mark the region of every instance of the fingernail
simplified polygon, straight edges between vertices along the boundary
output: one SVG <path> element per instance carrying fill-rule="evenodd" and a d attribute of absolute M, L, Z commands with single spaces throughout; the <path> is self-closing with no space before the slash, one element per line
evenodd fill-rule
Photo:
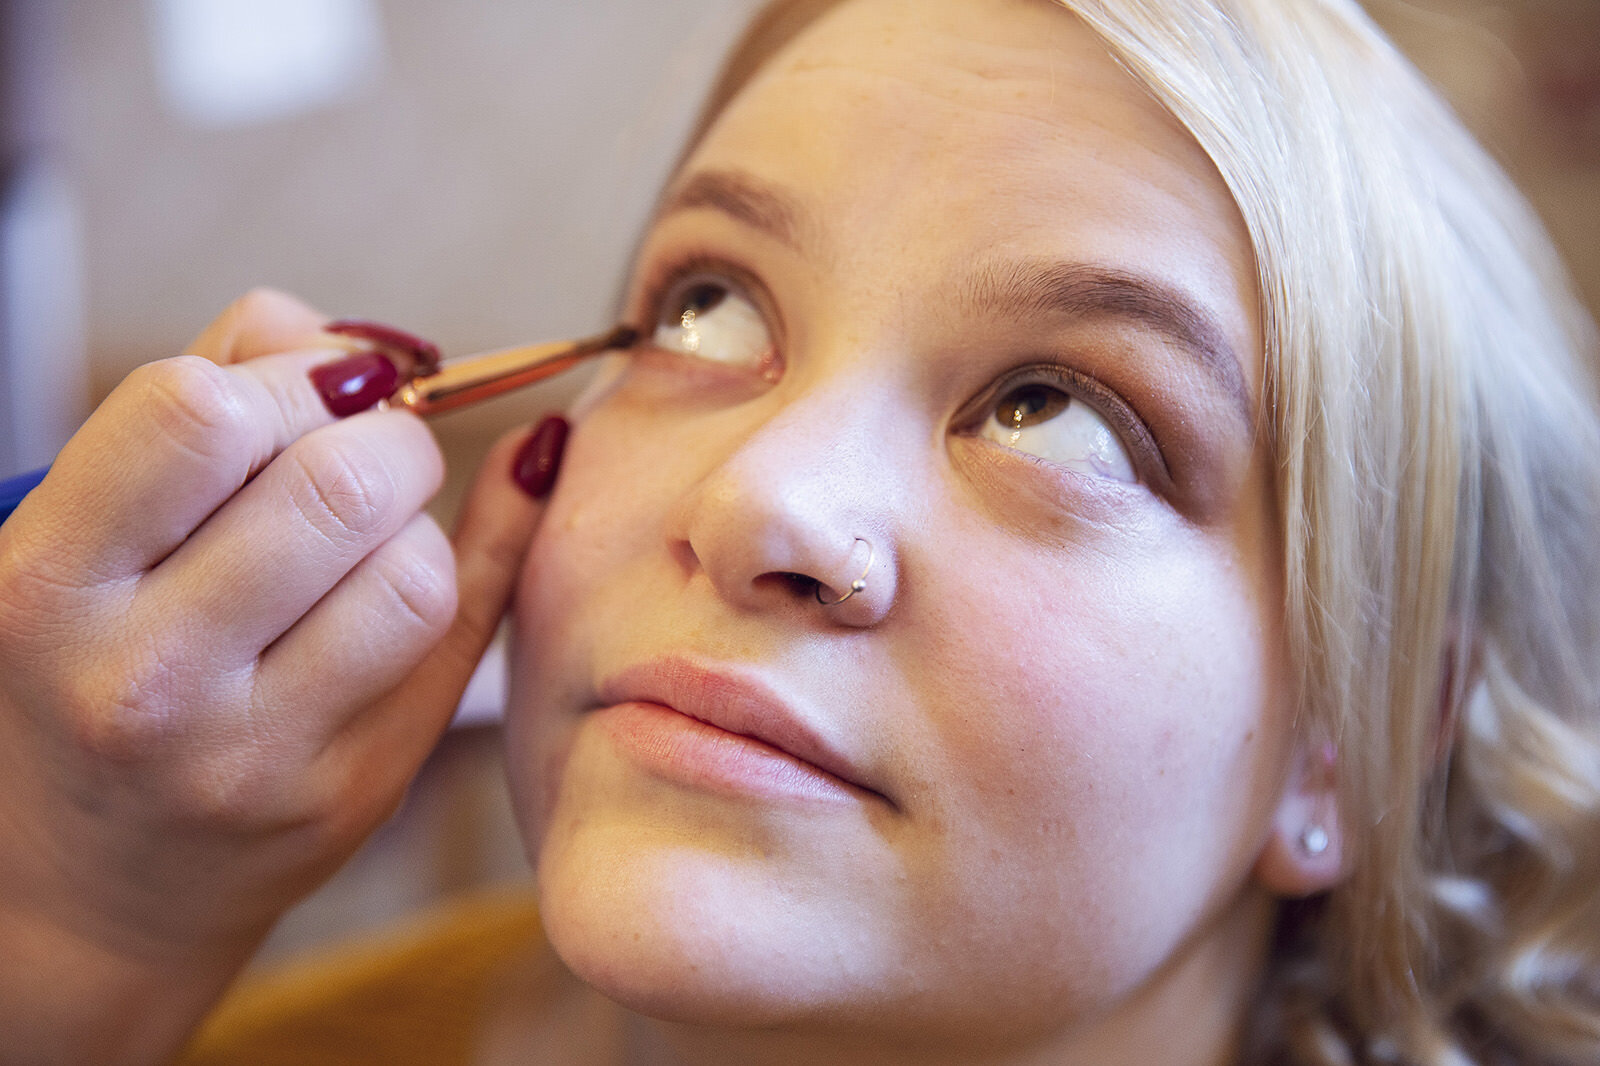
<path fill-rule="evenodd" d="M 438 347 L 432 343 L 405 331 L 368 320 L 350 319 L 339 319 L 322 326 L 324 332 L 363 339 L 404 356 L 411 362 L 415 373 L 421 375 L 431 373 L 438 368 L 441 357 Z"/>
<path fill-rule="evenodd" d="M 556 480 L 570 427 L 566 419 L 558 415 L 546 418 L 531 434 L 519 450 L 513 462 L 512 473 L 514 480 L 533 498 L 540 499 L 549 494 Z"/>
<path fill-rule="evenodd" d="M 329 411 L 340 418 L 368 409 L 394 392 L 399 382 L 399 374 L 392 361 L 378 352 L 357 352 L 336 362 L 313 368 L 308 375 Z"/>

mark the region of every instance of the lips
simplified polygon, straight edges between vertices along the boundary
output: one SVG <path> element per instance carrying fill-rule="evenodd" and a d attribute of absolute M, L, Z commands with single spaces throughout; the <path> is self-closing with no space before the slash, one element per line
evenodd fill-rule
<path fill-rule="evenodd" d="M 869 785 L 864 770 L 826 740 L 804 715 L 761 681 L 732 671 L 713 670 L 681 659 L 664 659 L 633 667 L 607 679 L 597 691 L 600 706 L 617 715 L 635 707 L 626 730 L 653 759 L 669 761 L 698 780 L 694 783 L 721 783 L 741 786 L 770 784 L 782 789 L 803 785 L 804 774 L 819 779 L 810 783 L 884 797 Z M 676 723 L 649 708 L 663 708 L 693 721 Z"/>

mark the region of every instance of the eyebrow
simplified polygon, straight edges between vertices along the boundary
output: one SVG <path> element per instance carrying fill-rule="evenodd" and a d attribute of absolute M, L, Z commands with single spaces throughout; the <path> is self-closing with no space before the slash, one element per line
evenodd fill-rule
<path fill-rule="evenodd" d="M 1028 260 L 982 267 L 963 288 L 958 300 L 966 311 L 977 316 L 1054 314 L 1080 319 L 1102 316 L 1131 320 L 1170 338 L 1231 398 L 1247 429 L 1254 426 L 1256 414 L 1237 353 L 1212 315 L 1176 289 L 1144 275 L 1095 264 Z M 657 214 L 657 221 L 677 212 L 704 208 L 718 211 L 800 252 L 815 251 L 811 217 L 798 197 L 749 173 L 731 169 L 698 170 L 668 194 Z"/>
<path fill-rule="evenodd" d="M 677 212 L 705 208 L 716 210 L 762 232 L 793 249 L 803 250 L 802 231 L 810 229 L 802 224 L 809 216 L 795 197 L 745 172 L 718 169 L 698 171 L 670 193 L 657 213 L 657 221 Z"/>
<path fill-rule="evenodd" d="M 1255 405 L 1247 387 L 1238 355 L 1213 316 L 1178 290 L 1147 276 L 1094 264 L 1042 261 L 1024 261 L 980 268 L 960 294 L 961 305 L 971 314 L 1020 317 L 1050 313 L 1080 319 L 1104 316 L 1129 320 L 1171 338 L 1233 401 L 1247 428 L 1255 424 Z"/>

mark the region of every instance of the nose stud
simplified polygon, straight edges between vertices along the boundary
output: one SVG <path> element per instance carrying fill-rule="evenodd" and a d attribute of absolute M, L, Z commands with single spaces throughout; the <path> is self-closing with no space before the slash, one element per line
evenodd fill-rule
<path fill-rule="evenodd" d="M 826 607 L 838 606 L 866 588 L 868 574 L 873 564 L 875 556 L 872 544 L 863 538 L 856 537 L 853 543 L 859 542 L 865 544 L 868 548 L 868 559 L 859 577 L 850 584 L 848 591 L 838 598 L 833 600 L 824 600 L 822 594 L 823 583 L 819 581 L 813 591 L 818 603 Z"/>

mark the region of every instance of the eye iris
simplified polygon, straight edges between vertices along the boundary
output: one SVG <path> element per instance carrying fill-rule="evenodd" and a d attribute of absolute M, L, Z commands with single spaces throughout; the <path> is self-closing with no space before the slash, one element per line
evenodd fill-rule
<path fill-rule="evenodd" d="M 1028 385 L 1014 390 L 1002 399 L 997 410 L 997 417 L 1002 424 L 1010 427 L 1015 431 L 1047 421 L 1062 411 L 1070 402 L 1070 397 L 1058 390 L 1045 385 Z"/>
<path fill-rule="evenodd" d="M 783 364 L 777 356 L 767 317 L 743 286 L 722 276 L 697 274 L 663 287 L 659 296 L 654 299 L 656 322 L 651 344 L 660 351 L 690 357 L 684 368 L 714 364 L 748 373 L 770 383 L 777 380 Z"/>
<path fill-rule="evenodd" d="M 676 325 L 680 332 L 678 342 L 682 350 L 691 353 L 698 353 L 702 343 L 702 337 L 697 320 L 700 315 L 712 311 L 722 303 L 727 294 L 727 289 L 722 286 L 710 283 L 701 283 L 688 288 L 678 302 L 679 308 Z"/>
<path fill-rule="evenodd" d="M 1138 482 L 1138 473 L 1122 439 L 1096 404 L 1050 382 L 1037 379 L 1012 383 L 999 392 L 979 433 L 985 439 L 1060 466 L 1098 477 L 1129 483 Z"/>
<path fill-rule="evenodd" d="M 707 283 L 693 285 L 682 297 L 682 313 L 686 315 L 708 312 L 718 306 L 726 297 L 727 291 L 723 286 Z"/>

